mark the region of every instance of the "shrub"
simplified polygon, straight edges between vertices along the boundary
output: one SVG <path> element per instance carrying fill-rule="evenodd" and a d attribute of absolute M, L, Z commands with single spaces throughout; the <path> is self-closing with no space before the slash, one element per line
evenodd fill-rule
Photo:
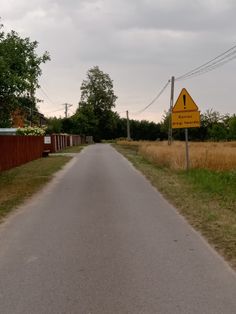
<path fill-rule="evenodd" d="M 39 136 L 43 136 L 45 134 L 45 130 L 41 128 L 37 127 L 25 127 L 23 128 L 18 128 L 16 132 L 16 135 L 24 135 Z"/>

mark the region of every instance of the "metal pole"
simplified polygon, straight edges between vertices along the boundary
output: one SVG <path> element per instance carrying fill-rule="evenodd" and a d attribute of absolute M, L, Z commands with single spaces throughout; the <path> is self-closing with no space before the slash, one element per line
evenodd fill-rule
<path fill-rule="evenodd" d="M 68 105 L 69 104 L 65 103 L 65 118 L 67 118 L 68 112 Z"/>
<path fill-rule="evenodd" d="M 128 141 L 131 140 L 130 134 L 130 130 L 129 117 L 128 110 L 126 111 L 127 117 L 127 139 Z"/>
<path fill-rule="evenodd" d="M 185 144 L 186 148 L 186 169 L 188 172 L 189 168 L 189 153 L 188 138 L 188 130 L 186 127 L 185 132 L 185 142 L 186 146 Z"/>
<path fill-rule="evenodd" d="M 174 86 L 175 78 L 173 75 L 171 78 L 171 94 L 170 101 L 169 118 L 169 123 L 168 140 L 168 145 L 171 145 L 172 141 L 172 111 L 174 103 Z"/>

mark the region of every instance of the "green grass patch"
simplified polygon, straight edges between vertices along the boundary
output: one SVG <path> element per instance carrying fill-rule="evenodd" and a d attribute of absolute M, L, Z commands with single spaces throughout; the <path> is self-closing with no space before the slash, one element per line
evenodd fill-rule
<path fill-rule="evenodd" d="M 79 153 L 83 148 L 87 146 L 88 145 L 80 145 L 76 146 L 68 147 L 59 152 L 60 153 Z"/>
<path fill-rule="evenodd" d="M 23 165 L 4 172 L 0 172 L 0 221 L 8 213 L 30 196 L 37 191 L 47 182 L 51 179 L 53 174 L 64 166 L 71 158 L 66 156 L 52 156 L 54 157 L 41 158 Z"/>
<path fill-rule="evenodd" d="M 214 197 L 219 198 L 226 201 L 236 201 L 236 171 L 221 171 L 216 172 L 204 169 L 194 169 L 187 172 L 182 173 L 188 182 L 196 187 L 199 191 L 204 192 L 213 196 Z"/>
<path fill-rule="evenodd" d="M 236 270 L 236 171 L 217 172 L 203 169 L 196 169 L 188 171 L 174 171 L 167 168 L 157 166 L 148 161 L 139 154 L 135 148 L 118 145 L 113 145 L 116 149 L 132 162 L 135 167 L 140 170 L 161 193 L 179 210 L 193 226 L 203 234 L 208 240 L 226 259 Z"/>

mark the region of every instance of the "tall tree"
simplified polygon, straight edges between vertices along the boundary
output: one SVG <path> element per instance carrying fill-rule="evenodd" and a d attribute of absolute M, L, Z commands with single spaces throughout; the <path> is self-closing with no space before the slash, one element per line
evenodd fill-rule
<path fill-rule="evenodd" d="M 230 139 L 235 140 L 236 140 L 236 116 L 235 114 L 230 118 L 229 125 L 229 135 Z"/>
<path fill-rule="evenodd" d="M 108 74 L 100 70 L 98 66 L 96 66 L 88 70 L 86 80 L 83 81 L 81 87 L 81 99 L 79 103 L 79 107 L 77 111 L 78 122 L 84 124 L 81 128 L 85 130 L 89 130 L 91 136 L 92 134 L 96 140 L 111 138 L 110 137 L 117 122 L 117 116 L 112 110 L 115 106 L 115 102 L 117 97 L 114 93 L 113 86 L 113 82 Z"/>
<path fill-rule="evenodd" d="M 32 41 L 28 38 L 21 38 L 14 30 L 6 34 L 3 30 L 3 26 L 0 24 L 0 105 L 0 126 L 10 126 L 11 122 L 11 113 L 17 108 L 29 113 L 29 110 L 36 110 L 36 106 L 37 100 L 35 96 L 35 91 L 39 86 L 38 79 L 42 72 L 41 71 L 40 65 L 50 59 L 49 55 L 46 51 L 42 56 L 38 56 L 36 50 L 38 46 L 38 42 Z"/>

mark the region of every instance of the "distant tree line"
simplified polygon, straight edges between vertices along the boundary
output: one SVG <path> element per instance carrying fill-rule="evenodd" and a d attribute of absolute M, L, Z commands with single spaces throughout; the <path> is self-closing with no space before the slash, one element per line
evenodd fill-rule
<path fill-rule="evenodd" d="M 88 70 L 86 79 L 82 82 L 81 89 L 81 98 L 76 113 L 69 118 L 52 118 L 48 119 L 48 133 L 67 133 L 93 136 L 95 141 L 108 140 L 127 137 L 127 120 L 120 117 L 118 113 L 114 111 L 116 98 L 118 97 L 114 94 L 113 87 L 113 83 L 109 75 L 100 70 L 98 65 Z M 201 115 L 201 128 L 189 129 L 189 136 L 190 140 L 201 141 L 214 140 L 212 141 L 229 140 L 236 140 L 236 116 L 227 114 L 222 116 L 218 111 L 208 110 Z M 131 139 L 135 140 L 165 140 L 168 138 L 169 114 L 165 113 L 161 122 L 157 123 L 146 121 L 130 120 Z M 174 139 L 179 140 L 184 140 L 184 129 L 176 129 L 172 131 Z"/>
<path fill-rule="evenodd" d="M 107 127 L 100 131 L 99 135 L 98 137 L 97 130 L 92 128 L 88 129 L 86 125 L 83 125 L 77 113 L 69 118 L 58 118 L 54 117 L 48 119 L 48 133 L 65 133 L 74 134 L 93 135 L 96 141 L 104 140 L 108 140 L 127 137 L 127 120 L 124 118 L 120 118 L 117 113 L 113 112 L 112 117 L 112 122 Z M 207 110 L 205 113 L 201 114 L 201 128 L 189 128 L 189 139 L 193 141 L 223 141 L 236 140 L 236 115 L 220 115 L 217 111 Z M 144 120 L 140 121 L 136 120 L 130 120 L 131 139 L 135 140 L 148 140 L 152 141 L 159 140 L 168 140 L 168 130 L 169 120 L 168 115 L 165 115 L 160 123 L 151 122 Z M 184 140 L 184 129 L 173 129 L 173 138 L 176 140 Z"/>
<path fill-rule="evenodd" d="M 0 24 L 0 127 L 9 127 L 19 125 L 21 120 L 23 126 L 31 123 L 37 125 L 39 124 L 38 120 L 42 116 L 37 109 L 37 104 L 40 100 L 35 97 L 36 90 L 39 86 L 39 78 L 42 72 L 41 65 L 50 59 L 48 52 L 43 53 L 40 57 L 37 53 L 38 43 L 27 38 L 22 38 L 14 31 L 6 33 Z M 53 117 L 48 119 L 48 133 L 64 133 L 86 135 L 92 135 L 95 141 L 107 140 L 119 138 L 126 138 L 127 134 L 127 123 L 126 119 L 120 117 L 118 113 L 114 111 L 117 98 L 114 92 L 113 87 L 113 82 L 109 75 L 100 70 L 98 65 L 88 70 L 86 78 L 82 83 L 81 88 L 81 97 L 75 114 L 68 118 L 57 118 Z M 209 110 L 201 115 L 201 127 L 188 130 L 190 139 L 202 141 L 211 140 L 217 141 L 224 140 L 236 140 L 236 116 L 227 114 L 221 115 L 217 111 Z M 166 112 L 161 122 L 157 123 L 146 121 L 130 120 L 131 139 L 135 140 L 163 140 L 167 139 L 169 121 L 169 117 Z M 179 140 L 184 140 L 184 130 L 173 130 L 174 139 Z"/>
<path fill-rule="evenodd" d="M 227 114 L 222 115 L 218 112 L 211 109 L 201 114 L 201 123 L 199 128 L 189 128 L 189 139 L 193 141 L 221 141 L 236 140 L 236 116 L 234 113 L 233 115 Z M 184 140 L 185 136 L 184 129 L 173 129 L 173 135 L 174 139 L 179 140 Z M 169 115 L 165 114 L 162 123 L 161 121 L 162 129 L 167 133 L 169 122 Z"/>

